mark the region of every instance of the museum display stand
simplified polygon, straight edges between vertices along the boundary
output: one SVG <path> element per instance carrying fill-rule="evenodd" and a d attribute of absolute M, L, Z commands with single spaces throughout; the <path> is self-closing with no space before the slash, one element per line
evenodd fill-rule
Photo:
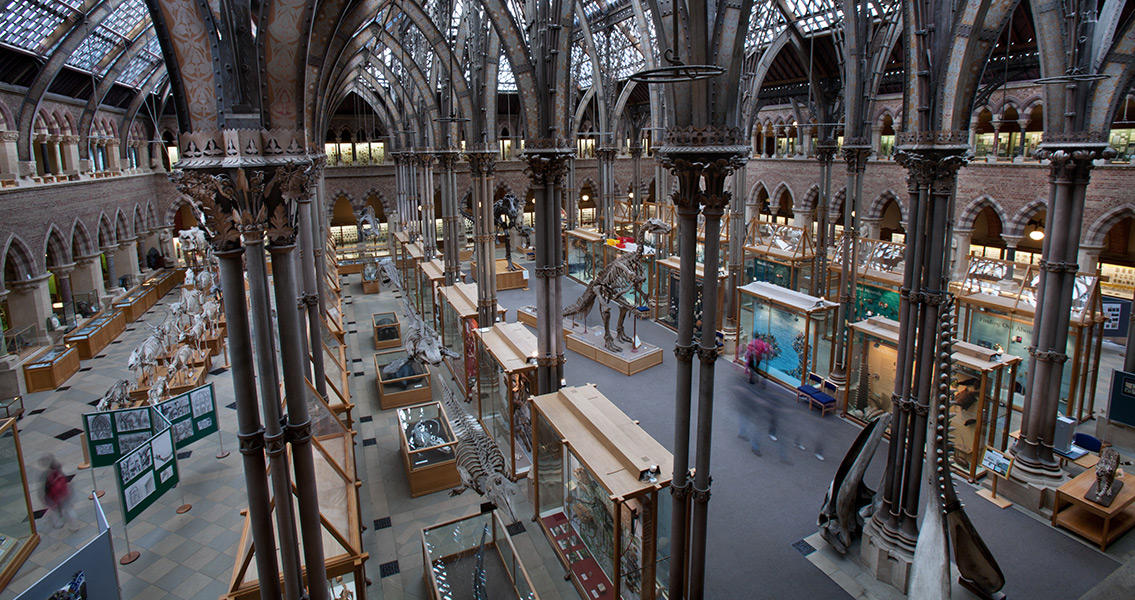
<path fill-rule="evenodd" d="M 604 265 L 605 242 L 602 234 L 594 230 L 578 228 L 564 232 L 564 246 L 566 254 L 567 276 L 580 284 L 587 285 Z"/>
<path fill-rule="evenodd" d="M 1070 530 L 1098 545 L 1101 552 L 1105 552 L 1108 546 L 1135 526 L 1135 475 L 1126 473 L 1121 477 L 1117 475 L 1114 486 L 1122 482 L 1123 486 L 1107 507 L 1085 498 L 1089 490 L 1096 485 L 1095 469 L 1088 469 L 1056 490 L 1051 521 L 1053 527 L 1062 527 Z"/>
<path fill-rule="evenodd" d="M 679 299 L 679 286 L 681 258 L 676 255 L 657 261 L 656 291 L 655 295 L 658 305 L 657 311 L 654 316 L 657 322 L 670 329 L 676 331 Z M 695 270 L 695 297 L 694 318 L 695 322 L 694 331 L 695 340 L 700 336 L 703 295 L 704 266 L 697 263 Z M 714 326 L 715 331 L 720 331 L 722 327 L 724 293 L 717 295 L 717 317 Z M 719 271 L 718 278 L 719 290 L 726 289 L 725 284 L 726 274 Z"/>
<path fill-rule="evenodd" d="M 152 286 L 139 286 L 134 287 L 128 294 L 111 304 L 113 308 L 122 311 L 128 324 L 136 321 L 144 315 L 158 300 L 157 291 L 156 287 Z"/>
<path fill-rule="evenodd" d="M 420 316 L 436 330 L 438 328 L 436 308 L 438 289 L 444 286 L 444 265 L 442 261 L 435 259 L 433 261 L 420 261 L 417 272 L 419 296 L 417 309 Z"/>
<path fill-rule="evenodd" d="M 953 468 L 973 483 L 987 472 L 981 463 L 986 446 L 991 446 L 1003 451 L 1007 450 L 1010 431 L 1020 427 L 1019 415 L 1013 415 L 1012 407 L 1015 390 L 1012 384 L 1023 358 L 956 340 L 953 346 L 953 379 L 951 383 L 953 399 L 950 405 L 949 438 L 954 450 L 951 454 Z"/>
<path fill-rule="evenodd" d="M 404 244 L 403 251 L 403 258 L 401 262 L 400 271 L 405 296 L 413 306 L 417 307 L 420 299 L 419 283 L 417 273 L 419 264 L 424 260 L 424 250 L 420 241 Z"/>
<path fill-rule="evenodd" d="M 959 336 L 973 344 L 1016 356 L 1026 357 L 1032 340 L 1037 288 L 1041 267 L 975 256 L 971 258 L 966 277 L 961 284 L 955 286 L 958 308 Z M 1069 326 L 1064 373 L 1059 392 L 1061 413 L 1080 422 L 1093 417 L 1103 338 L 1103 326 L 1107 319 L 1103 312 L 1097 276 L 1081 273 L 1076 276 L 1069 317 Z M 1017 373 L 1018 391 L 1022 392 L 1027 379 L 1028 361 L 1023 361 Z"/>
<path fill-rule="evenodd" d="M 0 487 L 6 500 L 0 508 L 0 592 L 4 589 L 40 542 L 36 526 L 31 489 L 22 453 L 17 424 L 18 418 L 14 416 L 0 420 Z M 36 486 L 42 495 L 42 485 Z"/>
<path fill-rule="evenodd" d="M 905 244 L 864 238 L 858 238 L 858 259 L 855 264 L 856 278 L 854 314 L 848 320 L 855 322 L 875 316 L 880 316 L 897 321 L 899 316 L 900 291 L 905 270 Z M 839 287 L 844 255 L 841 232 L 837 237 L 828 271 L 827 298 L 839 298 Z"/>
<path fill-rule="evenodd" d="M 379 294 L 381 291 L 381 283 L 380 279 L 366 279 L 364 268 L 364 275 L 361 284 L 364 295 L 375 294 Z"/>
<path fill-rule="evenodd" d="M 838 304 L 767 282 L 756 281 L 739 288 L 738 317 L 739 334 L 735 362 L 745 365 L 747 344 L 754 339 L 761 339 L 769 345 L 772 353 L 764 357 L 760 364 L 760 371 L 772 380 L 793 389 L 805 382 L 809 373 L 816 373 L 823 377 L 829 375 L 834 359 L 834 346 L 832 342 Z"/>
<path fill-rule="evenodd" d="M 443 358 L 453 377 L 462 398 L 469 399 L 476 393 L 477 375 L 476 353 L 474 332 L 479 326 L 477 322 L 477 289 L 475 284 L 458 283 L 452 286 L 439 287 L 438 303 L 441 327 L 440 332 L 444 346 L 462 357 L 458 359 L 447 357 Z M 497 305 L 498 320 L 504 320 L 505 309 Z"/>
<path fill-rule="evenodd" d="M 372 314 L 372 323 L 374 335 L 374 345 L 376 350 L 402 347 L 400 322 L 396 313 L 391 311 Z"/>
<path fill-rule="evenodd" d="M 389 254 L 387 247 L 382 244 L 359 244 L 335 249 L 334 253 L 338 274 L 351 274 L 362 273 L 366 266 Z"/>
<path fill-rule="evenodd" d="M 812 265 L 815 258 L 815 251 L 811 234 L 803 228 L 760 220 L 753 217 L 747 225 L 743 260 L 745 280 L 766 282 L 797 291 L 806 292 L 811 290 Z"/>
<path fill-rule="evenodd" d="M 495 510 L 436 524 L 421 530 L 423 565 L 428 565 L 423 574 L 429 600 L 447 600 L 472 598 L 473 575 L 480 556 L 485 575 L 485 598 L 493 600 L 539 600 L 540 596 L 533 584 L 508 532 L 507 523 Z"/>
<path fill-rule="evenodd" d="M 308 382 L 307 388 L 316 482 L 328 585 L 335 589 L 345 588 L 352 592 L 356 600 L 365 600 L 367 593 L 365 563 L 370 557 L 364 549 L 361 535 L 362 527 L 358 489 L 360 485 L 355 468 L 353 433 L 341 423 Z M 233 572 L 224 600 L 256 600 L 261 597 L 252 538 L 249 513 L 246 509 L 241 511 L 244 522 Z M 290 470 L 291 454 L 290 447 L 286 454 Z"/>
<path fill-rule="evenodd" d="M 402 231 L 397 231 L 392 234 L 390 243 L 392 256 L 394 264 L 400 273 L 404 272 L 404 263 L 406 256 L 406 252 L 405 247 L 410 241 L 408 232 Z"/>
<path fill-rule="evenodd" d="M 99 311 L 80 326 L 63 337 L 66 345 L 76 348 L 80 359 L 87 360 L 92 359 L 122 333 L 125 331 L 126 325 L 125 315 L 119 310 L 113 310 Z"/>
<path fill-rule="evenodd" d="M 181 268 L 175 268 L 171 269 L 164 269 L 154 274 L 141 284 L 145 287 L 151 287 L 155 288 L 156 297 L 155 301 L 163 297 L 169 292 L 184 282 L 185 270 Z"/>
<path fill-rule="evenodd" d="M 518 265 L 515 271 L 509 270 L 507 258 L 500 258 L 495 260 L 495 274 L 498 291 L 502 290 L 519 289 L 528 289 L 529 274 L 525 268 Z M 477 262 L 474 260 L 470 262 L 470 269 L 474 281 L 476 281 L 477 267 Z"/>
<path fill-rule="evenodd" d="M 461 480 L 457 470 L 456 440 L 444 409 L 438 401 L 400 408 L 397 412 L 401 443 L 401 454 L 412 498 L 440 491 L 453 489 L 461 486 Z"/>
<path fill-rule="evenodd" d="M 653 600 L 668 597 L 667 589 L 671 510 L 670 480 L 673 460 L 670 453 L 591 385 L 568 388 L 533 398 L 535 464 L 531 472 L 534 477 L 534 501 L 539 525 L 583 598 Z"/>
<path fill-rule="evenodd" d="M 329 314 L 321 315 L 322 327 L 325 337 L 329 334 L 339 344 L 344 344 L 346 332 L 341 321 L 341 313 L 336 312 Z"/>
<path fill-rule="evenodd" d="M 413 359 L 409 360 L 395 374 L 387 375 L 383 374 L 382 369 L 389 364 L 407 356 L 406 350 L 400 348 L 373 354 L 378 395 L 380 407 L 385 410 L 411 405 L 427 401 L 432 398 L 432 386 L 429 366 Z"/>
<path fill-rule="evenodd" d="M 478 392 L 479 419 L 484 429 L 493 439 L 502 452 L 510 478 L 515 480 L 526 475 L 531 465 L 531 413 L 530 402 L 532 391 L 537 389 L 535 357 L 537 353 L 537 338 L 521 323 L 497 323 L 492 327 L 475 330 L 479 371 Z"/>
<path fill-rule="evenodd" d="M 562 322 L 566 348 L 626 375 L 632 375 L 662 363 L 664 356 L 661 348 L 638 340 L 638 346 L 624 342 L 615 342 L 623 349 L 619 352 L 613 352 L 605 346 L 603 325 L 597 310 L 587 318 L 563 318 Z M 517 309 L 518 321 L 535 329 L 537 322 L 536 308 L 531 304 Z M 628 313 L 625 323 L 627 334 L 635 338 L 635 317 Z M 617 327 L 618 307 L 612 307 L 612 327 Z"/>
<path fill-rule="evenodd" d="M 42 351 L 23 365 L 23 371 L 27 393 L 53 390 L 61 386 L 64 382 L 78 371 L 80 367 L 80 357 L 76 348 L 61 345 L 50 347 Z"/>
<path fill-rule="evenodd" d="M 204 384 L 208 373 L 208 367 L 203 364 L 192 366 L 185 370 L 171 376 L 166 365 L 159 364 L 154 369 L 151 377 L 140 375 L 133 389 L 128 392 L 129 397 L 138 405 L 145 404 L 148 399 L 150 390 L 156 380 L 163 377 L 167 378 L 166 385 L 166 394 L 163 399 L 168 398 L 185 393 Z"/>

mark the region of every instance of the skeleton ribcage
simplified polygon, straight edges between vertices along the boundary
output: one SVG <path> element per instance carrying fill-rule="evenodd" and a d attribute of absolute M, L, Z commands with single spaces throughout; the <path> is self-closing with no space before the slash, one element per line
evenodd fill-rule
<path fill-rule="evenodd" d="M 507 469 L 503 456 L 491 438 L 486 434 L 478 421 L 463 408 L 447 385 L 442 385 L 444 405 L 449 417 L 454 434 L 457 440 L 456 462 L 458 466 L 465 469 L 474 485 L 494 471 L 507 475 Z M 479 493 L 484 493 L 483 489 L 474 489 Z"/>

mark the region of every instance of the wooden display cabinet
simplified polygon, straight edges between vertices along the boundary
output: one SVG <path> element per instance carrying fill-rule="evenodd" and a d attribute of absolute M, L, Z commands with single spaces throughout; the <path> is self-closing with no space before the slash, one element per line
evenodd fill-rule
<path fill-rule="evenodd" d="M 440 403 L 436 401 L 420 405 L 399 408 L 397 412 L 401 443 L 401 453 L 409 484 L 412 498 L 436 492 L 455 488 L 461 485 L 456 462 L 456 440 L 445 412 Z"/>
<path fill-rule="evenodd" d="M 416 360 L 407 361 L 399 372 L 389 376 L 383 375 L 382 368 L 391 363 L 408 355 L 403 349 L 374 353 L 374 366 L 380 407 L 385 410 L 411 405 L 430 400 L 432 396 L 432 381 L 430 367 Z"/>
<path fill-rule="evenodd" d="M 76 348 L 82 361 L 92 359 L 124 331 L 126 322 L 124 314 L 119 310 L 102 311 L 94 315 L 81 326 L 67 334 L 64 338 L 65 343 Z"/>
<path fill-rule="evenodd" d="M 156 290 L 152 287 L 137 286 L 129 294 L 112 304 L 113 308 L 117 309 L 122 311 L 128 323 L 136 321 L 144 315 L 153 305 L 157 301 Z"/>
<path fill-rule="evenodd" d="M 0 488 L 4 491 L 6 504 L 0 515 L 0 590 L 4 589 L 38 545 L 40 537 L 37 531 L 32 499 L 17 426 L 18 418 L 14 416 L 0 420 L 0 460 L 6 467 L 0 476 Z M 42 483 L 39 487 L 42 494 Z"/>
<path fill-rule="evenodd" d="M 745 281 L 760 281 L 801 292 L 811 292 L 812 273 L 815 251 L 810 231 L 791 225 L 774 223 L 754 218 L 747 223 L 743 262 L 745 273 Z M 725 255 L 722 254 L 721 264 L 725 264 Z"/>
<path fill-rule="evenodd" d="M 469 399 L 476 392 L 477 370 L 474 331 L 480 327 L 477 321 L 477 287 L 473 284 L 458 283 L 453 286 L 439 287 L 439 303 L 441 322 L 440 334 L 444 345 L 463 358 L 457 359 L 445 357 L 445 361 L 454 379 L 457 383 L 462 398 Z M 499 320 L 504 320 L 505 309 L 498 305 L 497 310 Z"/>
<path fill-rule="evenodd" d="M 475 564 L 479 552 L 487 573 L 504 573 L 507 577 L 486 577 L 486 597 L 495 600 L 540 600 L 539 596 L 517 551 L 508 532 L 507 523 L 499 511 L 494 510 L 445 522 L 422 529 L 421 534 L 423 564 L 427 566 L 423 574 L 428 596 L 432 600 L 444 600 L 469 597 L 468 576 Z"/>
<path fill-rule="evenodd" d="M 669 558 L 671 495 L 669 491 L 673 459 L 670 453 L 591 385 L 563 389 L 533 398 L 535 464 L 532 469 L 537 522 L 583 598 L 656 600 L 668 598 L 666 564 Z"/>
<path fill-rule="evenodd" d="M 535 359 L 537 351 L 537 338 L 521 323 L 496 323 L 493 327 L 476 330 L 477 360 L 479 366 L 478 385 L 478 417 L 485 431 L 494 439 L 504 458 L 511 479 L 515 480 L 526 475 L 531 467 L 531 395 L 537 388 Z"/>
<path fill-rule="evenodd" d="M 523 267 L 518 266 L 516 271 L 509 270 L 507 259 L 502 258 L 495 261 L 495 276 L 498 290 L 523 289 L 528 289 L 528 282 L 529 278 L 528 273 Z M 473 280 L 476 281 L 477 267 L 476 261 L 470 261 Z"/>
<path fill-rule="evenodd" d="M 838 304 L 768 282 L 754 281 L 738 289 L 738 339 L 735 361 L 744 366 L 748 343 L 758 338 L 766 342 L 772 350 L 772 355 L 763 358 L 759 369 L 770 379 L 791 389 L 808 382 L 808 373 L 815 373 L 823 377 L 829 374 L 833 365 L 835 348 L 832 342 Z"/>
<path fill-rule="evenodd" d="M 419 294 L 418 311 L 420 316 L 436 330 L 439 328 L 437 316 L 437 301 L 438 289 L 444 286 L 444 265 L 442 261 L 436 259 L 431 261 L 420 261 L 417 272 Z"/>
<path fill-rule="evenodd" d="M 400 324 L 397 314 L 393 312 L 384 312 L 372 314 L 372 323 L 374 335 L 374 345 L 376 350 L 402 347 Z"/>
<path fill-rule="evenodd" d="M 75 348 L 64 346 L 54 346 L 43 351 L 23 366 L 26 388 L 28 392 L 36 392 L 53 390 L 61 386 L 64 382 L 78 371 L 80 367 L 80 360 L 78 352 Z"/>
<path fill-rule="evenodd" d="M 566 255 L 567 271 L 567 276 L 576 282 L 586 285 L 591 282 L 604 265 L 604 238 L 602 234 L 593 230 L 578 228 L 564 232 L 564 246 Z"/>
<path fill-rule="evenodd" d="M 657 322 L 670 329 L 676 331 L 679 299 L 679 285 L 681 261 L 680 257 L 673 256 L 657 261 L 657 290 L 654 297 L 657 304 L 655 315 Z M 695 316 L 694 339 L 700 339 L 702 307 L 702 291 L 705 274 L 703 265 L 697 264 L 695 270 Z M 718 272 L 717 316 L 713 325 L 716 332 L 721 330 L 723 319 L 723 305 L 726 274 Z"/>

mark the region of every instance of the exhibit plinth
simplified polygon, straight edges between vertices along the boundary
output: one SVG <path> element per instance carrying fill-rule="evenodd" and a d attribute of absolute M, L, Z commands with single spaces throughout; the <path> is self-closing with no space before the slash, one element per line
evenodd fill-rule
<path fill-rule="evenodd" d="M 495 271 L 498 290 L 521 289 L 528 289 L 528 283 L 529 277 L 527 272 L 523 267 L 519 267 L 514 271 L 509 270 L 507 259 L 496 259 Z M 473 278 L 476 282 L 477 266 L 476 261 L 471 261 L 470 267 Z"/>
<path fill-rule="evenodd" d="M 1097 544 L 1102 552 L 1113 542 L 1135 526 L 1135 509 L 1131 508 L 1135 501 L 1135 486 L 1122 484 L 1135 482 L 1135 476 L 1126 473 L 1121 477 L 1116 477 L 1113 487 L 1120 486 L 1109 504 L 1105 506 L 1085 497 L 1094 492 L 1096 481 L 1095 470 L 1088 470 L 1057 489 L 1052 516 L 1052 525 L 1068 529 Z"/>
<path fill-rule="evenodd" d="M 432 400 L 431 378 L 428 366 L 412 359 L 407 362 L 394 374 L 384 376 L 382 369 L 391 363 L 406 356 L 402 350 L 374 354 L 374 362 L 380 407 L 385 410 L 407 406 Z"/>
<path fill-rule="evenodd" d="M 402 408 L 397 410 L 401 442 L 401 453 L 412 497 L 416 497 L 459 487 L 462 483 L 457 468 L 456 441 L 447 417 L 440 403 L 436 402 Z"/>
<path fill-rule="evenodd" d="M 914 556 L 914 543 L 908 544 L 893 537 L 877 525 L 873 518 L 868 518 L 864 526 L 860 548 L 859 562 L 878 581 L 891 585 L 906 595 L 909 586 L 911 569 Z"/>
<path fill-rule="evenodd" d="M 613 352 L 604 345 L 604 330 L 601 324 L 585 328 L 582 323 L 571 324 L 570 319 L 565 319 L 565 339 L 567 348 L 597 362 L 629 376 L 663 363 L 663 353 L 661 348 L 647 343 L 640 343 L 636 349 L 626 342 L 615 342 L 624 349 L 620 352 Z"/>
<path fill-rule="evenodd" d="M 372 280 L 363 279 L 362 284 L 363 294 L 379 294 L 381 287 L 380 281 L 378 279 Z"/>
<path fill-rule="evenodd" d="M 165 398 L 176 396 L 187 392 L 204 384 L 208 371 L 204 365 L 191 367 L 186 371 L 179 374 L 167 381 L 166 386 L 167 390 Z M 146 380 L 140 377 L 136 388 L 128 392 L 132 401 L 139 402 L 146 400 L 153 383 L 157 378 L 167 376 L 168 370 L 166 366 L 158 365 L 154 370 L 152 377 Z"/>
<path fill-rule="evenodd" d="M 400 334 L 400 323 L 397 316 L 394 312 L 372 313 L 372 323 L 374 335 L 374 341 L 375 349 L 379 350 L 393 348 L 400 348 L 402 345 Z"/>

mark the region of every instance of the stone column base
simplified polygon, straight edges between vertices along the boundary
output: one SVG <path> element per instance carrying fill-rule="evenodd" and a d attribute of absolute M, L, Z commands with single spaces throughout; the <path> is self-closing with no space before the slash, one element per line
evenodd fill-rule
<path fill-rule="evenodd" d="M 0 398 L 6 399 L 26 394 L 23 387 L 23 381 L 22 372 L 19 366 L 20 361 L 18 356 L 14 355 L 7 355 L 0 358 Z"/>
<path fill-rule="evenodd" d="M 739 328 L 734 325 L 726 324 L 723 328 L 723 333 L 724 345 L 723 349 L 725 357 L 735 357 L 738 351 L 738 346 L 737 348 Z"/>
<path fill-rule="evenodd" d="M 872 573 L 878 581 L 889 584 L 905 595 L 908 590 L 911 568 L 914 556 L 914 548 L 888 535 L 875 523 L 874 519 L 868 519 L 863 531 L 859 558 L 860 562 L 868 572 Z"/>
<path fill-rule="evenodd" d="M 1050 517 L 1055 495 L 1055 490 L 1069 480 L 1068 475 L 1062 471 L 1057 475 L 1050 472 L 1033 469 L 1028 466 L 1018 462 L 1014 462 L 1009 478 L 999 480 L 998 494 L 1015 503 L 1019 506 L 1046 518 Z"/>

